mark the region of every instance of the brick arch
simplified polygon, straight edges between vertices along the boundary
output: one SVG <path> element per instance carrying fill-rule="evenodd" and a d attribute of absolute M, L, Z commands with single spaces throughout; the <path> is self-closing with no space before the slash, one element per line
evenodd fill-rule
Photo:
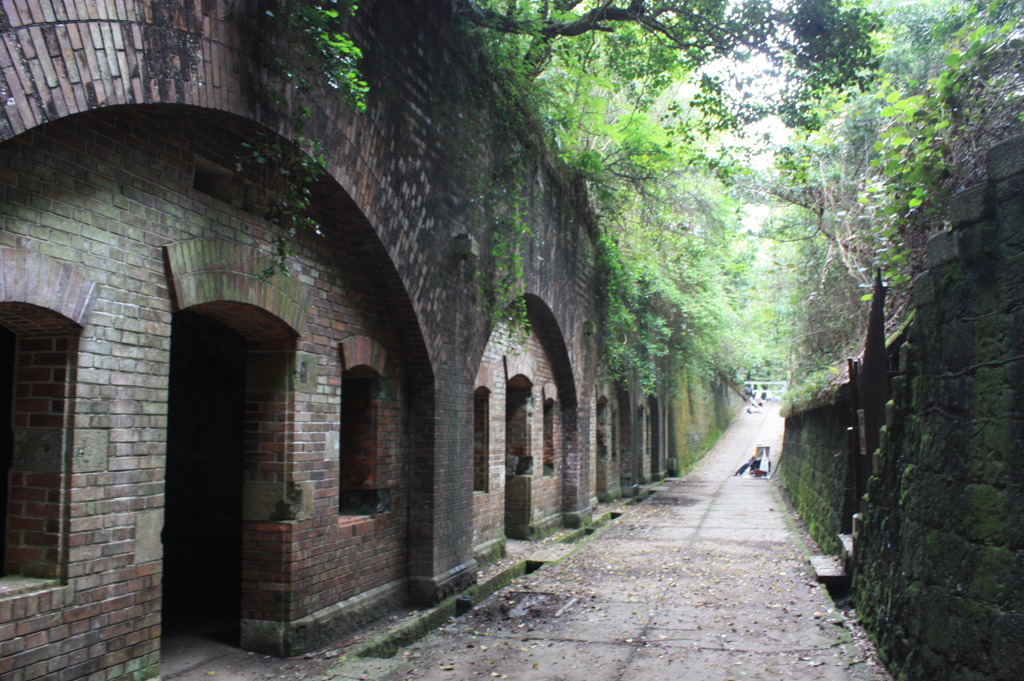
<path fill-rule="evenodd" d="M 0 322 L 14 331 L 57 332 L 66 330 L 69 324 L 79 328 L 85 326 L 95 304 L 97 289 L 96 284 L 88 278 L 78 266 L 60 262 L 43 255 L 7 247 L 0 247 L 0 303 L 24 303 L 30 307 L 20 307 L 17 313 L 6 314 L 0 310 Z"/>
<path fill-rule="evenodd" d="M 233 45 L 244 45 L 244 36 L 227 21 L 219 3 L 204 3 L 193 8 L 169 4 L 154 12 L 147 3 L 118 3 L 118 12 L 104 3 L 87 11 L 84 3 L 64 3 L 53 11 L 59 30 L 39 31 L 39 16 L 28 10 L 6 12 L 8 27 L 3 32 L 13 57 L 0 74 L 0 92 L 16 93 L 15 102 L 0 115 L 0 141 L 69 115 L 113 106 L 145 104 L 189 104 L 247 115 L 254 109 L 245 102 L 250 93 L 241 88 L 225 86 L 241 73 L 254 72 L 247 53 Z M 106 37 L 99 45 L 87 37 L 98 35 Z"/>
<path fill-rule="evenodd" d="M 378 341 L 366 336 L 351 336 L 343 341 L 340 346 L 343 370 L 347 371 L 362 366 L 372 369 L 378 374 L 383 375 L 387 359 L 387 351 Z"/>
<path fill-rule="evenodd" d="M 194 309 L 219 319 L 250 339 L 279 340 L 299 335 L 303 327 L 310 297 L 309 289 L 294 277 L 278 276 L 267 278 L 260 276 L 264 269 L 272 265 L 271 257 L 266 253 L 244 245 L 216 239 L 194 239 L 168 244 L 164 246 L 176 309 Z M 264 312 L 253 314 L 253 309 Z"/>
<path fill-rule="evenodd" d="M 537 334 L 552 363 L 558 394 L 558 400 L 563 407 L 575 407 L 578 403 L 573 366 L 561 327 L 550 308 L 540 297 L 532 294 L 524 294 L 527 312 L 532 331 Z"/>
<path fill-rule="evenodd" d="M 475 386 L 478 388 L 485 388 L 489 393 L 496 391 L 497 382 L 497 378 L 493 369 L 481 363 L 478 369 L 477 376 L 475 380 Z"/>
<path fill-rule="evenodd" d="M 253 55 L 267 47 L 252 44 L 255 23 L 263 16 L 253 3 L 163 3 L 156 11 L 147 3 L 127 3 L 102 0 L 87 12 L 81 3 L 54 3 L 53 12 L 42 18 L 26 9 L 8 12 L 0 32 L 13 55 L 8 68 L 0 69 L 0 93 L 13 93 L 12 105 L 0 111 L 0 143 L 36 127 L 78 114 L 105 111 L 164 113 L 188 122 L 203 121 L 215 126 L 237 116 L 227 128 L 249 132 L 263 130 L 295 142 L 290 117 L 279 115 L 263 93 L 283 90 L 283 85 Z M 402 327 L 423 329 L 423 305 L 410 293 L 410 284 L 393 264 L 409 254 L 389 252 L 380 239 L 382 232 L 397 227 L 392 205 L 391 186 L 377 181 L 373 159 L 363 155 L 373 145 L 367 138 L 370 116 L 360 116 L 338 98 L 324 96 L 313 103 L 313 122 L 304 135 L 324 140 L 331 182 L 324 182 L 317 201 L 360 226 L 359 245 L 370 253 Z M 413 361 L 421 375 L 434 374 L 436 354 L 444 351 L 443 342 L 418 333 L 406 336 L 406 365 Z M 223 286 L 237 288 L 238 277 L 224 276 Z M 302 331 L 297 321 L 281 316 L 295 331 Z M 410 251 L 419 248 L 413 239 L 402 247 Z M 104 35 L 100 44 L 86 37 Z M 183 284 L 180 294 L 189 293 Z"/>
<path fill-rule="evenodd" d="M 532 386 L 536 382 L 535 379 L 533 361 L 528 353 L 511 355 L 509 354 L 504 355 L 505 375 L 506 384 L 510 382 L 515 376 L 521 376 L 528 380 Z"/>
<path fill-rule="evenodd" d="M 507 379 L 506 386 L 508 390 L 529 391 L 533 391 L 535 387 L 533 380 L 527 375 L 518 371 L 517 373 L 511 376 Z"/>

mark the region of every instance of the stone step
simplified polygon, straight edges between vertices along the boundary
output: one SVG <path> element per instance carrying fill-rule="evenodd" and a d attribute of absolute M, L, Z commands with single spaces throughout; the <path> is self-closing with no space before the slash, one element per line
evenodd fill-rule
<path fill-rule="evenodd" d="M 847 574 L 852 576 L 855 556 L 855 544 L 854 535 L 848 534 L 839 534 L 838 537 L 842 546 L 842 564 Z"/>
<path fill-rule="evenodd" d="M 842 545 L 844 557 L 852 558 L 854 554 L 854 542 L 853 535 L 849 534 L 839 534 L 838 537 Z"/>
<path fill-rule="evenodd" d="M 817 581 L 828 587 L 849 586 L 849 576 L 844 568 L 843 560 L 841 556 L 828 555 L 815 555 L 810 557 L 810 564 L 814 570 Z"/>
<path fill-rule="evenodd" d="M 546 564 L 557 562 L 576 549 L 575 545 L 553 545 L 532 553 L 526 558 L 526 572 L 530 573 Z"/>

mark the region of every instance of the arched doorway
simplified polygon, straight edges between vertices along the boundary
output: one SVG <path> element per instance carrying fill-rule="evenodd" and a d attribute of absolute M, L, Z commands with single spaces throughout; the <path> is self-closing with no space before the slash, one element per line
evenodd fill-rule
<path fill-rule="evenodd" d="M 274 544 L 265 536 L 269 529 L 249 519 L 268 504 L 268 485 L 279 485 L 284 472 L 290 420 L 290 384 L 294 351 L 294 333 L 273 315 L 249 304 L 214 301 L 176 312 L 172 322 L 165 501 L 163 609 L 164 634 L 192 634 L 240 644 L 240 622 L 261 610 L 272 617 L 273 597 L 263 585 L 283 557 L 259 548 Z"/>
<path fill-rule="evenodd" d="M 163 620 L 165 633 L 200 631 L 226 637 L 237 645 L 241 597 L 242 490 L 245 434 L 245 388 L 247 347 L 244 339 L 226 324 L 187 309 L 176 314 L 173 319 L 169 389 L 164 541 Z"/>
<path fill-rule="evenodd" d="M 534 460 L 532 446 L 531 419 L 534 409 L 533 386 L 529 379 L 520 374 L 510 378 L 506 386 L 505 430 L 506 476 L 505 503 L 505 533 L 508 538 L 530 539 L 530 523 L 532 516 L 532 479 L 534 472 Z"/>

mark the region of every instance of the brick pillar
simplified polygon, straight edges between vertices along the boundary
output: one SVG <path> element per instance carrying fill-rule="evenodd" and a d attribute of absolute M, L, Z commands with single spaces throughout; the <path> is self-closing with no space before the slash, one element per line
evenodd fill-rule
<path fill-rule="evenodd" d="M 474 473 L 473 491 L 489 492 L 490 436 L 490 391 L 485 387 L 478 387 L 474 393 L 473 429 L 474 437 L 473 467 Z"/>
<path fill-rule="evenodd" d="M 608 403 L 606 398 L 602 396 L 598 399 L 595 412 L 596 423 L 595 428 L 595 473 L 596 479 L 595 494 L 600 502 L 606 502 L 610 500 L 608 490 L 608 477 L 611 460 L 611 438 Z"/>
<path fill-rule="evenodd" d="M 635 437 L 632 414 L 633 412 L 629 392 L 625 390 L 619 390 L 618 394 L 620 473 L 620 485 L 623 496 L 630 497 L 636 495 L 636 487 L 639 483 L 636 477 L 636 469 L 635 462 L 636 454 L 634 444 Z"/>
<path fill-rule="evenodd" d="M 247 356 L 246 373 L 245 454 L 243 494 L 242 569 L 242 646 L 247 649 L 277 655 L 286 654 L 286 623 L 290 620 L 292 605 L 291 562 L 293 521 L 309 515 L 312 502 L 311 490 L 301 489 L 292 482 L 290 451 L 293 415 L 292 377 L 295 353 L 292 349 L 278 350 L 250 350 Z"/>

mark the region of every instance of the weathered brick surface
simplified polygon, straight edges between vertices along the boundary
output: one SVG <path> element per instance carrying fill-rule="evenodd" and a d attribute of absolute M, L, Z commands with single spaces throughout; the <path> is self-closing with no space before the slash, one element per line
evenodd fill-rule
<path fill-rule="evenodd" d="M 325 140 L 330 174 L 317 187 L 316 214 L 325 235 L 296 234 L 289 277 L 259 277 L 279 228 L 194 180 L 197 168 L 232 168 L 257 131 L 290 132 L 266 92 L 279 86 L 256 60 L 270 49 L 255 3 L 201 2 L 0 0 L 0 327 L 0 359 L 18 368 L 0 384 L 11 392 L 13 423 L 3 425 L 18 434 L 0 599 L 0 674 L 22 679 L 143 679 L 158 674 L 161 629 L 169 610 L 160 593 L 188 568 L 178 530 L 199 527 L 210 544 L 235 543 L 236 576 L 210 573 L 191 586 L 213 590 L 223 576 L 238 593 L 244 644 L 278 654 L 299 653 L 359 616 L 345 605 L 362 595 L 378 606 L 397 599 L 432 603 L 475 581 L 476 558 L 501 545 L 504 526 L 506 378 L 527 372 L 537 400 L 533 415 L 531 513 L 539 525 L 584 523 L 597 497 L 660 474 L 670 445 L 667 401 L 605 389 L 612 452 L 599 485 L 594 410 L 601 367 L 591 217 L 583 193 L 514 129 L 494 125 L 490 81 L 455 33 L 447 3 L 378 0 L 354 28 L 366 45 L 365 71 L 372 88 L 368 112 L 359 116 L 327 98 L 316 108 L 310 132 Z M 531 234 L 520 242 L 526 272 L 522 283 L 534 332 L 521 358 L 496 351 L 485 276 L 497 265 L 491 251 L 507 210 L 505 194 L 525 208 Z M 489 389 L 489 453 L 482 476 L 475 473 L 474 390 Z M 462 258 L 453 237 L 467 232 L 480 242 L 482 257 Z M 643 436 L 630 431 L 631 418 L 642 407 L 648 414 Z M 223 508 L 214 507 L 207 489 L 224 488 Z M 358 507 L 344 500 L 360 491 Z"/>
<path fill-rule="evenodd" d="M 504 537 L 526 538 L 543 536 L 562 523 L 563 494 L 571 444 L 563 423 L 563 403 L 572 404 L 573 398 L 563 399 L 556 382 L 557 371 L 539 330 L 523 341 L 499 328 L 489 341 L 477 373 L 478 395 L 486 391 L 488 417 L 479 429 L 487 434 L 486 463 L 480 473 L 487 481 L 474 494 L 474 545 L 476 554 L 485 561 L 500 555 Z"/>

